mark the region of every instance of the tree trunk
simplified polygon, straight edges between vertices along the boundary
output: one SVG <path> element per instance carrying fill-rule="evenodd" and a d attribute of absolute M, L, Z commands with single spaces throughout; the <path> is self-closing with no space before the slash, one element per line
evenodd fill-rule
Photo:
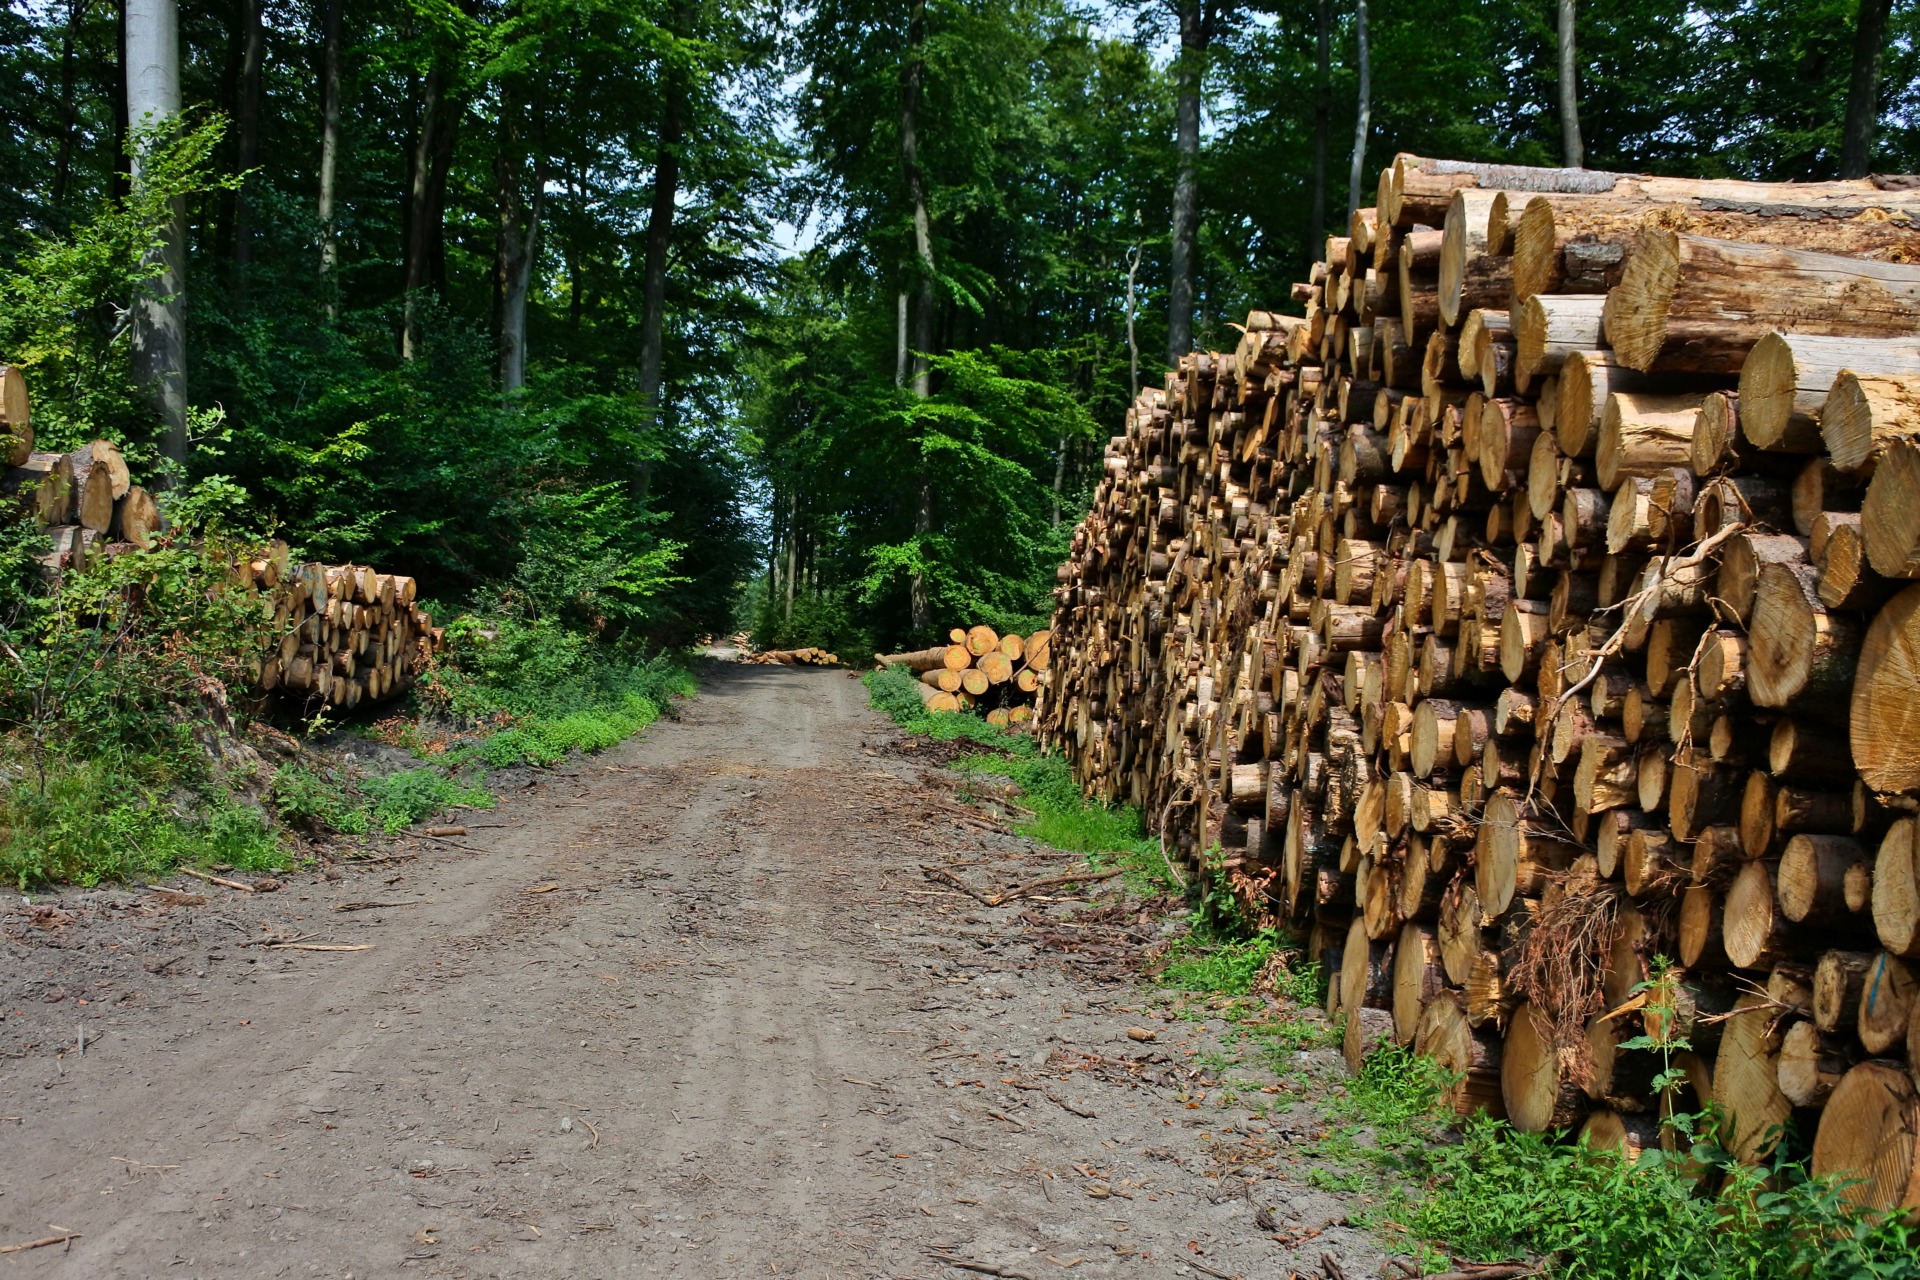
<path fill-rule="evenodd" d="M 931 394 L 930 356 L 933 345 L 935 263 L 924 177 L 918 158 L 918 114 L 921 103 L 924 73 L 925 0 L 913 0 L 908 27 L 909 56 L 901 75 L 901 134 L 902 164 L 911 208 L 916 259 L 916 289 L 911 360 L 912 390 L 916 399 L 925 401 Z M 914 531 L 916 539 L 923 539 L 932 529 L 932 487 L 923 448 L 917 465 Z M 910 627 L 917 636 L 930 627 L 930 607 L 925 570 L 917 567 L 910 579 Z"/>
<path fill-rule="evenodd" d="M 64 212 L 67 189 L 70 181 L 73 146 L 75 140 L 76 116 L 74 100 L 76 72 L 76 43 L 78 27 L 86 12 L 87 0 L 69 0 L 61 47 L 60 94 L 60 133 L 51 193 L 51 202 L 57 221 Z"/>
<path fill-rule="evenodd" d="M 135 380 L 146 389 L 152 409 L 162 425 L 162 454 L 182 464 L 187 454 L 184 303 L 185 203 L 176 199 L 158 251 L 148 261 L 154 271 L 132 306 L 132 349 Z M 177 13 L 174 0 L 126 0 L 124 54 L 129 121 L 148 131 L 145 146 L 164 136 L 182 108 Z M 142 154 L 133 158 L 133 183 L 141 182 Z"/>
<path fill-rule="evenodd" d="M 909 374 L 909 294 L 903 289 L 897 295 L 896 324 L 896 358 L 894 384 L 897 388 L 905 388 Z"/>
<path fill-rule="evenodd" d="M 1137 277 L 1142 250 L 1137 244 L 1130 253 L 1127 282 L 1126 309 L 1127 338 L 1130 363 L 1130 386 L 1132 398 L 1138 399 L 1139 394 L 1140 357 L 1136 331 L 1137 303 Z"/>
<path fill-rule="evenodd" d="M 1176 174 L 1172 211 L 1168 346 L 1168 366 L 1177 368 L 1181 358 L 1193 348 L 1194 283 L 1198 212 L 1197 164 L 1200 141 L 1201 89 L 1210 31 L 1202 0 L 1177 0 L 1180 49 L 1175 65 L 1176 119 Z"/>
<path fill-rule="evenodd" d="M 679 181 L 680 149 L 683 140 L 688 87 L 684 70 L 675 64 L 667 73 L 657 147 L 652 204 L 649 216 L 644 271 L 640 396 L 657 421 L 662 398 L 662 369 L 667 261 Z M 691 6 L 683 2 L 675 7 L 672 33 L 677 41 L 687 38 L 692 20 Z"/>
<path fill-rule="evenodd" d="M 264 57 L 265 31 L 262 0 L 242 0 L 243 50 L 237 96 L 236 167 L 242 175 L 255 167 L 259 160 L 262 62 Z M 244 183 L 233 192 L 232 259 L 236 291 L 243 301 L 246 294 L 251 257 L 250 228 L 247 207 L 247 188 Z"/>
<path fill-rule="evenodd" d="M 1358 75 L 1358 96 L 1354 144 L 1351 161 L 1348 195 L 1348 212 L 1360 207 L 1370 120 L 1371 81 L 1367 5 L 1367 0 L 1356 0 L 1356 48 Z"/>
<path fill-rule="evenodd" d="M 1330 60 L 1331 30 L 1331 0 L 1316 0 L 1316 80 L 1314 105 L 1313 166 L 1309 198 L 1309 218 L 1306 239 L 1309 260 L 1319 255 L 1321 238 L 1326 224 L 1326 187 L 1328 148 L 1331 123 L 1331 83 Z"/>
<path fill-rule="evenodd" d="M 527 312 L 532 272 L 538 253 L 539 225 L 545 178 L 544 158 L 534 157 L 531 198 L 522 200 L 520 185 L 526 141 L 522 135 L 519 108 L 510 89 L 503 85 L 500 108 L 500 140 L 496 155 L 497 220 L 496 237 L 496 286 L 498 297 L 498 346 L 502 392 L 510 396 L 525 385 Z"/>
<path fill-rule="evenodd" d="M 1878 112 L 1878 94 L 1885 43 L 1885 31 L 1892 0 L 1860 0 L 1852 58 L 1851 73 L 1842 132 L 1842 147 L 1839 176 L 1843 178 L 1862 178 L 1868 174 Z"/>
<path fill-rule="evenodd" d="M 1579 126 L 1576 69 L 1576 0 L 1558 0 L 1558 88 L 1563 146 L 1563 162 L 1566 167 L 1576 169 L 1584 167 L 1584 147 Z"/>
<path fill-rule="evenodd" d="M 402 358 L 413 360 L 419 343 L 417 308 L 418 297 L 430 282 L 433 229 L 439 208 L 433 199 L 434 187 L 433 172 L 443 126 L 441 120 L 446 70 L 437 62 L 429 71 L 422 88 L 418 133 L 410 160 L 404 254 Z"/>
<path fill-rule="evenodd" d="M 341 7 L 345 0 L 323 0 L 320 11 L 322 34 L 322 56 L 320 72 L 321 102 L 321 148 L 318 179 L 317 215 L 320 226 L 320 273 L 328 322 L 338 319 L 338 302 L 335 278 L 338 264 L 338 253 L 335 224 L 336 185 L 340 145 L 341 89 Z"/>

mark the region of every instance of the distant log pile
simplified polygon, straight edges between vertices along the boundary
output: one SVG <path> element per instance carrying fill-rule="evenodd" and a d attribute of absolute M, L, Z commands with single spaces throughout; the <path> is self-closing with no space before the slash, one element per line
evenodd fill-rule
<path fill-rule="evenodd" d="M 1051 633 L 1043 628 L 1024 637 L 1016 633 L 1000 634 L 985 624 L 950 631 L 951 643 L 913 652 L 874 656 L 878 666 L 900 668 L 918 674 L 921 701 L 930 713 L 952 713 L 984 706 L 987 721 L 1002 726 L 1024 723 L 1031 718 L 1038 689 L 1051 666 Z"/>
<path fill-rule="evenodd" d="M 752 665 L 802 665 L 841 666 L 838 655 L 821 648 L 806 647 L 792 650 L 774 650 L 745 653 L 738 659 L 742 663 Z"/>
<path fill-rule="evenodd" d="M 1040 731 L 1070 756 L 1089 793 L 1135 804 L 1193 859 L 1217 844 L 1243 898 L 1306 931 L 1356 1060 L 1377 1034 L 1418 1047 L 1459 1073 L 1456 1101 L 1495 1110 L 1528 1131 L 1577 1127 L 1616 1147 L 1661 1140 L 1648 1085 L 1658 1061 L 1621 1045 L 1652 1022 L 1687 1039 L 1685 1104 L 1722 1103 L 1730 1148 L 1756 1159 L 1786 1119 L 1815 1135 L 1815 1168 L 1866 1178 L 1848 1194 L 1882 1207 L 1920 1196 L 1920 860 L 1920 527 L 1920 192 L 1869 181 L 1773 186 L 1466 164 L 1401 156 L 1294 296 L 1305 316 L 1254 312 L 1234 353 L 1196 354 L 1133 404 L 1061 574 L 1053 629 L 1062 657 L 1045 689 Z M 1635 991 L 1659 954 L 1682 965 L 1676 1009 L 1649 1011 Z"/>

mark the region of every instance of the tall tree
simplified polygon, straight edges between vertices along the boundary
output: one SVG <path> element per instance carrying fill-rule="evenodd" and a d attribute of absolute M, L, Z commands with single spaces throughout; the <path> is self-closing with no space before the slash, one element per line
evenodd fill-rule
<path fill-rule="evenodd" d="M 1839 177 L 1862 178 L 1868 173 L 1879 110 L 1879 90 L 1886 39 L 1886 28 L 1893 0 L 1859 0 L 1859 10 L 1855 28 L 1851 67 L 1842 132 L 1842 148 Z"/>
<path fill-rule="evenodd" d="M 164 456 L 183 464 L 187 454 L 187 404 L 184 297 L 186 230 L 184 200 L 176 200 L 159 248 L 149 261 L 154 273 L 134 301 L 132 311 L 133 371 L 162 427 L 161 445 Z M 181 112 L 181 93 L 178 18 L 174 0 L 124 0 L 124 58 L 128 112 L 138 140 L 132 159 L 132 182 L 142 181 L 143 161 L 156 141 L 169 135 Z"/>
<path fill-rule="evenodd" d="M 265 54 L 266 31 L 262 0 L 241 0 L 242 53 L 236 105 L 236 169 L 243 174 L 253 170 L 259 162 L 261 128 L 262 66 Z M 232 253 L 235 283 L 244 298 L 252 255 L 252 229 L 249 218 L 246 186 L 242 185 L 232 193 Z"/>
<path fill-rule="evenodd" d="M 450 96 L 457 71 L 453 51 L 437 48 L 419 89 L 417 129 L 409 157 L 403 275 L 404 296 L 401 347 L 402 359 L 413 360 L 420 344 L 419 309 L 421 300 L 443 273 L 442 247 L 447 179 L 454 155 L 459 111 Z"/>
<path fill-rule="evenodd" d="M 910 0 L 906 57 L 901 73 L 901 160 L 912 218 L 915 290 L 911 386 L 914 398 L 924 402 L 931 394 L 931 355 L 933 346 L 935 266 L 925 180 L 920 163 L 918 130 L 925 70 L 926 0 Z M 933 490 L 924 437 L 917 450 L 914 538 L 923 541 L 932 531 Z M 911 627 L 918 636 L 930 628 L 930 610 L 924 562 L 914 565 L 909 586 Z"/>
<path fill-rule="evenodd" d="M 1207 0 L 1175 0 L 1179 45 L 1175 63 L 1176 107 L 1176 175 L 1172 209 L 1171 270 L 1169 296 L 1168 363 L 1173 366 L 1192 348 L 1199 207 L 1198 179 L 1202 90 L 1209 47 L 1213 34 L 1215 10 Z"/>
<path fill-rule="evenodd" d="M 1308 208 L 1307 243 L 1310 248 L 1326 228 L 1327 166 L 1332 103 L 1331 66 L 1331 0 L 1316 0 L 1315 42 L 1316 53 L 1312 132 L 1312 171 Z"/>
<path fill-rule="evenodd" d="M 502 393 L 510 395 L 523 389 L 526 381 L 528 308 L 533 273 L 538 252 L 547 163 L 544 148 L 532 146 L 531 177 L 525 197 L 521 188 L 529 166 L 527 128 L 521 94 L 510 81 L 501 85 L 498 103 L 499 119 L 495 166 L 497 214 L 495 287 L 497 303 L 497 335 Z"/>
<path fill-rule="evenodd" d="M 668 263 L 680 178 L 681 153 L 688 109 L 688 52 L 683 43 L 690 35 L 694 12 L 690 0 L 676 0 L 669 32 L 673 39 L 665 76 L 654 166 L 652 202 L 647 225 L 643 293 L 643 323 L 640 359 L 640 393 L 645 406 L 657 413 L 661 405 L 662 365 Z"/>
<path fill-rule="evenodd" d="M 1350 211 L 1361 207 L 1361 193 L 1365 175 L 1366 153 L 1370 130 L 1371 100 L 1371 61 L 1369 43 L 1367 0 L 1356 0 L 1355 13 L 1356 59 L 1358 87 L 1355 134 L 1351 160 L 1347 207 Z"/>
<path fill-rule="evenodd" d="M 320 0 L 321 60 L 318 77 L 321 89 L 320 150 L 316 209 L 320 238 L 320 283 L 326 317 L 330 322 L 338 317 L 338 234 L 336 224 L 337 178 L 341 138 L 342 90 L 341 83 L 341 10 L 344 0 Z"/>
<path fill-rule="evenodd" d="M 1570 168 L 1584 168 L 1584 147 L 1581 134 L 1578 109 L 1576 53 L 1576 0 L 1557 0 L 1557 80 L 1563 164 Z"/>

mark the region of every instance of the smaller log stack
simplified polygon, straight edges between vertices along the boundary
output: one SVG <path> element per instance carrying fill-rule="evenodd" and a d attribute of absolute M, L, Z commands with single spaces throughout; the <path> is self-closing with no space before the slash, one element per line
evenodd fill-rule
<path fill-rule="evenodd" d="M 230 576 L 238 588 L 262 593 L 276 643 L 259 661 L 257 687 L 343 709 L 393 696 L 409 689 L 441 637 L 428 614 L 415 606 L 414 579 L 353 565 L 291 564 L 288 545 L 276 540 L 259 557 L 237 561 Z M 146 489 L 133 483 L 120 448 L 100 439 L 69 453 L 34 452 L 29 391 L 18 369 L 0 365 L 0 444 L 8 467 L 0 476 L 0 495 L 12 498 L 16 515 L 31 519 L 51 537 L 53 547 L 39 558 L 47 574 L 82 573 L 107 557 L 145 549 L 163 525 L 157 505 Z"/>
<path fill-rule="evenodd" d="M 412 686 L 442 636 L 429 615 L 415 605 L 416 585 L 412 577 L 380 573 L 366 566 L 290 562 L 286 544 L 275 542 L 262 557 L 238 563 L 233 574 L 241 586 L 261 592 L 270 602 L 276 644 L 262 659 L 258 688 L 344 710 L 398 695 Z"/>
<path fill-rule="evenodd" d="M 1654 1024 L 1686 1040 L 1684 1107 L 1719 1102 L 1729 1149 L 1758 1160 L 1783 1121 L 1815 1135 L 1814 1169 L 1864 1178 L 1848 1193 L 1866 1205 L 1920 1207 L 1920 458 L 1920 195 L 1902 183 L 1753 184 L 1400 158 L 1381 177 L 1377 207 L 1358 211 L 1293 294 L 1305 316 L 1253 312 L 1233 353 L 1196 353 L 1134 402 L 1060 576 L 1053 630 L 1060 651 L 1038 725 L 1094 796 L 1134 804 L 1195 864 L 1215 845 L 1242 900 L 1303 932 L 1346 1025 L 1350 1062 L 1383 1035 L 1431 1054 L 1462 1076 L 1457 1098 L 1533 1131 L 1577 1128 L 1620 1147 L 1661 1140 L 1650 1052 L 1619 1047 Z M 1677 1008 L 1650 1011 L 1633 997 L 1659 954 L 1681 965 Z"/>
<path fill-rule="evenodd" d="M 0 365 L 0 447 L 5 453 L 6 470 L 0 474 L 0 495 L 13 501 L 15 512 L 28 517 L 47 532 L 54 545 L 39 558 L 49 573 L 82 570 L 121 544 L 144 548 L 160 527 L 160 515 L 152 495 L 132 481 L 120 449 L 110 442 L 97 440 L 69 453 L 35 451 L 29 391 L 18 369 Z"/>
<path fill-rule="evenodd" d="M 1016 633 L 1001 635 L 985 624 L 952 629 L 949 643 L 918 651 L 874 656 L 880 667 L 898 667 L 919 675 L 918 691 L 928 712 L 953 713 L 985 706 L 985 719 L 1002 727 L 1024 723 L 1033 716 L 1040 686 L 1052 663 L 1051 631 L 1043 629 L 1024 637 Z"/>
<path fill-rule="evenodd" d="M 742 664 L 755 665 L 792 665 L 841 666 L 838 655 L 824 649 L 813 647 L 805 647 L 800 649 L 763 651 L 743 654 L 739 660 Z"/>

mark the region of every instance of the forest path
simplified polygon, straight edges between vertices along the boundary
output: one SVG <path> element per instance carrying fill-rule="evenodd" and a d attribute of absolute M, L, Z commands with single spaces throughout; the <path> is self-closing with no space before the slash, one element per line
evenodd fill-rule
<path fill-rule="evenodd" d="M 166 908 L 134 890 L 58 895 L 0 913 L 0 1246 L 76 1230 L 73 1242 L 0 1258 L 9 1274 L 80 1276 L 1110 1276 L 1318 1274 L 1329 1251 L 1356 1277 L 1378 1272 L 1378 1246 L 1344 1225 L 1343 1204 L 1288 1177 L 1287 1147 L 1317 1127 L 1302 1107 L 1262 1118 L 1221 1100 L 1204 1064 L 1225 1027 L 1168 1021 L 1120 961 L 1151 928 L 1115 901 L 1097 924 L 1069 922 L 1087 904 L 982 906 L 921 874 L 933 862 L 983 888 L 1056 875 L 1069 858 L 965 816 L 946 772 L 882 750 L 896 735 L 843 672 L 716 665 L 680 720 L 558 774 L 476 818 L 463 847 L 248 897 L 205 887 L 207 903 Z M 372 948 L 353 952 L 263 951 L 241 943 L 291 934 Z"/>

